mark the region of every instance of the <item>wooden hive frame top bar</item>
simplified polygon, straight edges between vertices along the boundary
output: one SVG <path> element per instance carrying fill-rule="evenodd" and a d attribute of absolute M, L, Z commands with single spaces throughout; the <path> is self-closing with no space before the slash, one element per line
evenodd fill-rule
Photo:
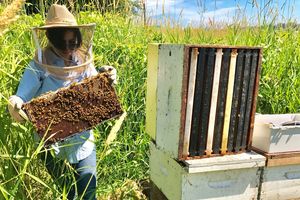
<path fill-rule="evenodd" d="M 192 48 L 209 48 L 224 49 L 228 48 L 233 49 L 260 49 L 261 51 L 262 47 L 258 46 L 242 46 L 226 45 L 202 45 L 198 44 L 200 45 L 194 44 L 188 44 L 186 45 L 185 46 L 185 47 Z"/>

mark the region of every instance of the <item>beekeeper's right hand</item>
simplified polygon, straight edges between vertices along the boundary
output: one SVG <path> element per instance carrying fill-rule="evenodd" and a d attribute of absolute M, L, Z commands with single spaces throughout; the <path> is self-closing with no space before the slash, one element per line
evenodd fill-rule
<path fill-rule="evenodd" d="M 8 108 L 10 114 L 13 119 L 18 122 L 22 122 L 26 121 L 24 119 L 19 113 L 24 102 L 21 98 L 15 95 L 13 95 L 9 97 L 9 101 Z"/>
<path fill-rule="evenodd" d="M 105 65 L 99 68 L 99 70 L 100 74 L 102 72 L 107 72 L 109 74 L 109 78 L 111 82 L 111 83 L 116 84 L 117 84 L 117 73 L 116 69 L 113 66 Z"/>

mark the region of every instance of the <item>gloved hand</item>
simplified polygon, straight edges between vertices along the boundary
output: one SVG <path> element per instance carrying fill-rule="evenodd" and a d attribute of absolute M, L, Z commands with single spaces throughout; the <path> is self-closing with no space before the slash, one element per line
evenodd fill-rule
<path fill-rule="evenodd" d="M 100 74 L 102 72 L 108 72 L 109 76 L 109 78 L 112 82 L 113 84 L 117 84 L 117 73 L 116 69 L 112 66 L 105 65 L 99 68 L 99 70 Z"/>
<path fill-rule="evenodd" d="M 13 119 L 18 122 L 24 122 L 27 117 L 28 120 L 28 118 L 25 113 L 25 112 L 21 110 L 21 108 L 24 102 L 21 98 L 15 95 L 13 95 L 9 97 L 9 101 L 8 108 L 10 114 Z M 18 113 L 23 112 L 24 116 L 23 117 Z"/>

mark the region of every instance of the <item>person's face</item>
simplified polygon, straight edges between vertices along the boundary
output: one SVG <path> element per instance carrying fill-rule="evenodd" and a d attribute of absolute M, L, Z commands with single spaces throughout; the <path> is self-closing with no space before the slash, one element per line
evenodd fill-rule
<path fill-rule="evenodd" d="M 76 34 L 72 31 L 66 31 L 64 34 L 63 41 L 65 45 L 66 48 L 64 50 L 60 50 L 63 56 L 67 58 L 69 58 L 76 49 L 75 47 L 78 42 L 76 36 Z"/>

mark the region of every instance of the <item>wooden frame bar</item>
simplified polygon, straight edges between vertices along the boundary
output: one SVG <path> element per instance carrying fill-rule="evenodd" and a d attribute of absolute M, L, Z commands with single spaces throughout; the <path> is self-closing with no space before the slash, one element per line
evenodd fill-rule
<path fill-rule="evenodd" d="M 233 49 L 231 53 L 230 65 L 229 72 L 229 77 L 227 90 L 226 101 L 224 119 L 224 123 L 222 141 L 221 154 L 225 154 L 227 150 L 228 139 L 230 122 L 230 118 L 232 102 L 234 87 L 234 80 L 236 67 L 237 55 L 237 50 L 235 49 Z"/>
<path fill-rule="evenodd" d="M 205 48 L 201 48 L 197 51 L 199 52 L 198 57 L 197 69 L 196 82 L 196 86 L 197 90 L 195 90 L 194 99 L 193 115 L 192 122 L 192 126 L 189 150 L 190 156 L 194 156 L 199 155 L 199 149 L 198 151 L 199 146 L 198 144 L 200 136 L 199 134 L 200 126 L 200 122 L 202 115 L 202 110 L 201 112 L 202 107 L 203 97 L 204 84 L 205 70 L 205 65 L 207 61 L 207 53 Z"/>
<path fill-rule="evenodd" d="M 232 100 L 231 114 L 230 116 L 229 135 L 228 140 L 227 151 L 232 151 L 235 145 L 235 140 L 237 137 L 237 125 L 239 109 L 239 99 L 240 95 L 241 81 L 243 72 L 244 54 L 245 54 L 243 49 L 239 49 L 238 52 L 236 66 L 235 74 L 234 87 L 233 95 Z"/>
<path fill-rule="evenodd" d="M 199 151 L 199 155 L 203 155 L 205 152 L 207 144 L 207 134 L 209 121 L 211 102 L 212 90 L 211 90 L 213 82 L 214 67 L 215 57 L 215 49 L 211 47 L 208 51 L 208 58 L 207 65 L 205 69 L 205 73 L 203 101 L 201 113 L 202 117 L 200 119 L 200 132 Z"/>
<path fill-rule="evenodd" d="M 187 155 L 189 154 L 189 150 L 190 136 L 192 125 L 192 117 L 194 101 L 195 84 L 196 80 L 197 67 L 198 49 L 196 48 L 192 48 L 191 53 L 190 65 L 189 82 L 188 90 L 187 103 L 186 112 L 185 127 L 184 142 L 183 151 L 183 155 Z"/>
<path fill-rule="evenodd" d="M 238 118 L 237 125 L 237 136 L 235 140 L 235 146 L 234 148 L 236 152 L 241 150 L 241 146 L 243 135 L 246 134 L 247 136 L 247 133 L 244 133 L 244 122 L 245 116 L 246 106 L 248 99 L 247 100 L 248 94 L 249 77 L 250 73 L 250 67 L 251 50 L 246 50 L 245 59 L 245 61 L 243 67 L 243 76 L 240 90 L 239 107 L 237 118 Z"/>
<path fill-rule="evenodd" d="M 220 77 L 219 91 L 218 98 L 217 109 L 214 133 L 213 150 L 214 154 L 220 153 L 222 145 L 222 137 L 224 122 L 224 118 L 226 107 L 226 99 L 227 91 L 229 76 L 230 60 L 231 50 L 227 48 L 228 49 L 223 49 L 223 55 L 221 71 L 222 73 Z M 224 143 L 228 144 L 227 143 L 227 139 L 224 139 Z"/>
<path fill-rule="evenodd" d="M 214 134 L 214 130 L 215 122 L 218 97 L 219 84 L 220 80 L 221 66 L 222 60 L 222 56 L 223 54 L 222 49 L 217 49 L 216 56 L 215 66 L 214 71 L 213 83 L 212 87 L 211 104 L 210 102 L 211 105 L 209 117 L 207 136 L 206 153 L 206 155 L 211 155 L 212 151 Z"/>
<path fill-rule="evenodd" d="M 252 50 L 253 52 L 252 51 L 251 67 L 249 85 L 247 93 L 247 103 L 245 112 L 244 129 L 243 131 L 244 133 L 241 146 L 242 150 L 245 150 L 247 146 L 247 138 L 250 127 L 251 107 L 252 109 L 253 101 L 253 93 L 255 85 L 256 71 L 257 70 L 256 67 L 258 64 L 258 54 L 257 50 Z"/>

